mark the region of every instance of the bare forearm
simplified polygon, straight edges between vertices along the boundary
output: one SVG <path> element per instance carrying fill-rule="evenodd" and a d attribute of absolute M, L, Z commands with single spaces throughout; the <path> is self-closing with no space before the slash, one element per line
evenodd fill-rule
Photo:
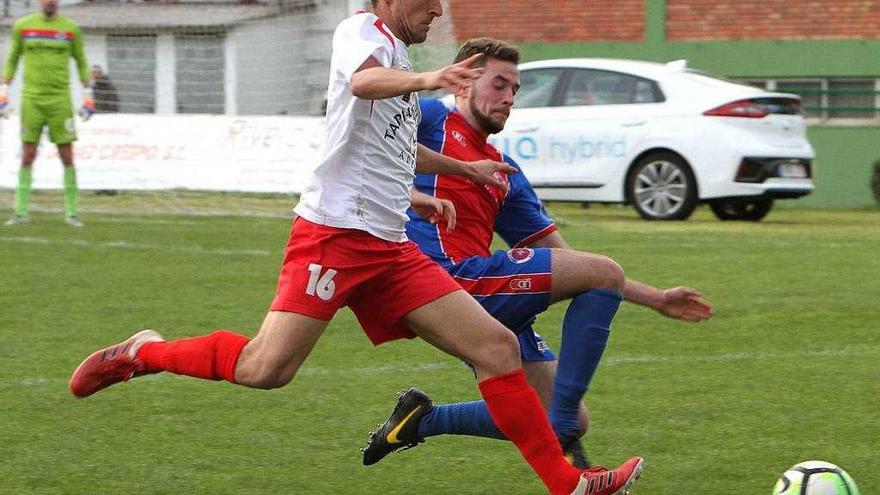
<path fill-rule="evenodd" d="M 466 163 L 449 157 L 433 151 L 422 144 L 418 144 L 416 164 L 416 173 L 433 174 L 460 175 L 467 175 L 465 170 L 467 166 Z"/>
<path fill-rule="evenodd" d="M 411 205 L 418 206 L 424 205 L 428 203 L 431 197 L 419 191 L 413 186 L 410 190 L 411 201 Z"/>
<path fill-rule="evenodd" d="M 655 309 L 659 306 L 663 296 L 662 291 L 652 286 L 626 278 L 625 283 L 623 296 L 625 301 Z"/>
<path fill-rule="evenodd" d="M 383 67 L 372 67 L 356 72 L 351 79 L 352 93 L 358 98 L 370 100 L 380 100 L 400 96 L 427 89 L 425 78 L 423 74 L 391 69 Z"/>

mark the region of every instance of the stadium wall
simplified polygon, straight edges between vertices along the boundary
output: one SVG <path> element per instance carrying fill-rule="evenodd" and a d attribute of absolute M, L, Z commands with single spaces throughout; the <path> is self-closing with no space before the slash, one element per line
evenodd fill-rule
<path fill-rule="evenodd" d="M 451 0 L 452 21 L 458 41 L 477 34 L 479 28 L 469 21 L 490 18 L 510 19 L 489 25 L 486 34 L 514 41 L 521 47 L 525 61 L 553 58 L 582 57 L 630 58 L 662 62 L 687 58 L 689 66 L 719 75 L 736 78 L 849 77 L 880 77 L 880 0 L 836 0 L 832 2 L 805 0 L 742 0 L 732 1 L 698 0 L 598 0 L 587 2 L 576 0 L 558 0 L 543 11 L 535 11 L 533 2 L 487 0 L 468 10 L 467 0 Z M 880 125 L 837 126 L 820 124 L 809 126 L 808 135 L 817 152 L 815 167 L 817 190 L 795 204 L 826 207 L 849 207 L 875 204 L 868 189 L 871 164 L 880 157 Z M 542 18 L 565 13 L 558 23 L 542 22 Z M 548 25 L 562 35 L 545 32 Z"/>

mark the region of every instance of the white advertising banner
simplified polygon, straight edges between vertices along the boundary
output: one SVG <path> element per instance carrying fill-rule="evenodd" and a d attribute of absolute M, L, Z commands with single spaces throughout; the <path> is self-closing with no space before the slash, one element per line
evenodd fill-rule
<path fill-rule="evenodd" d="M 77 122 L 78 141 L 74 144 L 75 160 L 79 187 L 83 189 L 166 189 L 178 188 L 199 190 L 300 193 L 318 159 L 324 131 L 324 117 L 241 117 L 198 115 L 172 115 L 97 114 L 88 122 Z M 0 186 L 10 188 L 16 185 L 21 153 L 18 117 L 0 121 Z M 62 188 L 62 172 L 57 150 L 44 133 L 34 168 L 34 188 Z"/>

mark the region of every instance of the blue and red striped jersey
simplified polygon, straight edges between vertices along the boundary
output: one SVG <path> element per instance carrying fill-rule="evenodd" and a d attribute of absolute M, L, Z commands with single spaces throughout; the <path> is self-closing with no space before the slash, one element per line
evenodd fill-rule
<path fill-rule="evenodd" d="M 406 227 L 408 237 L 419 245 L 423 252 L 441 265 L 448 266 L 473 256 L 489 257 L 494 230 L 512 247 L 525 246 L 555 231 L 556 227 L 544 208 L 524 174 L 519 173 L 501 177 L 511 185 L 507 191 L 496 187 L 479 185 L 462 176 L 429 174 L 416 174 L 415 187 L 425 194 L 452 201 L 457 211 L 457 227 L 451 232 L 447 232 L 444 225 L 434 225 L 418 216 L 411 208 L 408 212 L 410 219 Z M 439 100 L 420 100 L 422 119 L 418 129 L 418 141 L 432 150 L 463 161 L 488 159 L 505 162 L 519 169 L 518 165 L 487 142 L 487 136 L 471 126 L 459 112 L 449 109 Z"/>

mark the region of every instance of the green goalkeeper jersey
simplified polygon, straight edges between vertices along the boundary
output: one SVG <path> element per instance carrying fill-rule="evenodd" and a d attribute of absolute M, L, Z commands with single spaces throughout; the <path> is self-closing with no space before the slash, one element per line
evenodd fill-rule
<path fill-rule="evenodd" d="M 28 97 L 43 97 L 69 95 L 70 83 L 69 59 L 73 57 L 76 61 L 81 82 L 89 80 L 89 70 L 84 51 L 82 36 L 79 26 L 71 20 L 57 14 L 51 18 L 47 18 L 43 13 L 39 12 L 20 18 L 14 25 L 12 31 L 12 40 L 4 72 L 4 78 L 11 81 L 17 70 L 19 58 L 24 57 L 24 77 L 23 96 Z"/>

